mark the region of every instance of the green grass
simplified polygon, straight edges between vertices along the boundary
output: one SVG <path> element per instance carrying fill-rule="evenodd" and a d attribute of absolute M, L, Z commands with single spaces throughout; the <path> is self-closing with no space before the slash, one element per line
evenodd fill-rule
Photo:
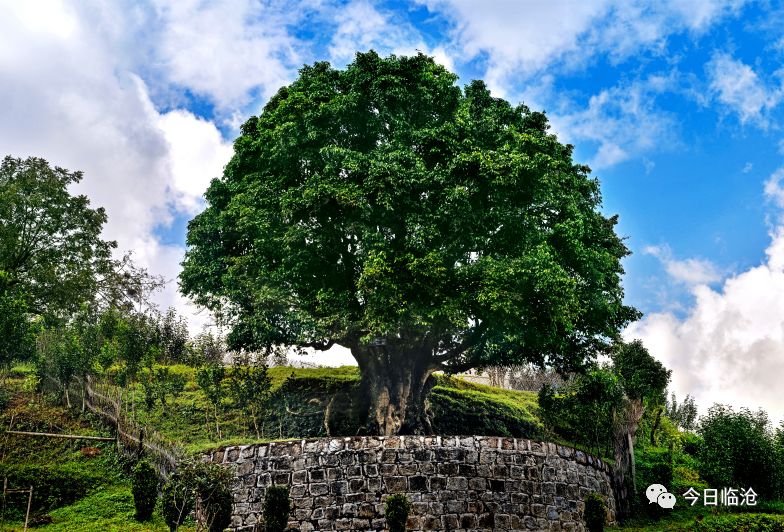
<path fill-rule="evenodd" d="M 130 477 L 124 469 L 113 443 L 25 436 L 0 433 L 0 476 L 7 476 L 11 488 L 23 488 L 33 484 L 33 518 L 52 520 L 51 524 L 38 525 L 35 529 L 51 531 L 168 531 L 158 510 L 150 522 L 140 523 L 133 519 L 134 511 Z M 89 435 L 108 435 L 97 419 L 80 415 L 56 405 L 53 399 L 35 393 L 35 373 L 30 366 L 15 366 L 2 384 L 2 390 L 9 399 L 0 411 L 0 427 L 18 430 Z M 5 514 L 0 515 L 0 531 L 22 530 L 27 499 L 26 495 L 8 496 Z M 82 452 L 82 447 L 97 447 L 101 453 L 96 456 L 88 456 Z"/>
<path fill-rule="evenodd" d="M 179 443 L 187 452 L 194 453 L 225 445 L 327 436 L 324 420 L 325 412 L 331 401 L 330 435 L 356 435 L 361 428 L 361 418 L 367 405 L 357 395 L 360 379 L 358 367 L 316 368 L 273 367 L 269 369 L 273 397 L 262 417 L 258 438 L 252 425 L 233 404 L 228 396 L 223 400 L 219 414 L 220 438 L 217 433 L 213 407 L 195 381 L 196 369 L 185 366 L 170 366 L 170 371 L 184 376 L 188 380 L 184 391 L 164 409 L 159 402 L 149 411 L 145 408 L 143 388 L 138 384 L 129 386 L 131 408 L 137 420 L 154 428 L 170 441 Z M 507 390 L 471 383 L 458 378 L 439 375 L 430 399 L 434 428 L 441 435 L 479 434 L 524 437 L 537 437 L 541 435 L 541 426 L 535 414 L 537 406 L 536 393 Z M 228 377 L 223 386 L 228 390 Z M 110 377 L 114 372 L 111 368 L 108 373 Z"/>

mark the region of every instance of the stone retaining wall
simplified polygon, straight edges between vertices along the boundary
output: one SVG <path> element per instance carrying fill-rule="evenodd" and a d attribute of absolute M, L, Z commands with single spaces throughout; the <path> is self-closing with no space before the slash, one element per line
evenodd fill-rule
<path fill-rule="evenodd" d="M 262 505 L 266 487 L 273 484 L 289 484 L 292 506 L 289 530 L 385 530 L 384 501 L 389 494 L 405 493 L 412 503 L 408 530 L 585 530 L 583 521 L 584 499 L 589 492 L 597 492 L 606 497 L 610 520 L 614 521 L 615 502 L 611 491 L 611 469 L 600 460 L 568 447 L 523 439 L 471 436 L 465 437 L 399 437 L 330 438 L 230 447 L 213 452 L 204 459 L 235 467 L 233 531 L 255 530 L 262 517 Z"/>

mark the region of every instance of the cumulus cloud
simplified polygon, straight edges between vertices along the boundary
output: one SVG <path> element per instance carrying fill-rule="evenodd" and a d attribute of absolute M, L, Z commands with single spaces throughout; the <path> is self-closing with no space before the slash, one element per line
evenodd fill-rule
<path fill-rule="evenodd" d="M 0 110 L 0 142 L 5 152 L 19 157 L 40 156 L 59 166 L 84 172 L 85 177 L 75 190 L 90 197 L 93 205 L 106 207 L 109 219 L 104 231 L 105 238 L 117 240 L 121 250 L 133 250 L 136 262 L 169 279 L 175 279 L 184 250 L 180 247 L 160 244 L 154 233 L 156 226 L 167 224 L 176 216 L 193 214 L 199 208 L 201 195 L 208 180 L 220 174 L 231 152 L 230 144 L 224 141 L 214 124 L 204 121 L 185 111 L 158 112 L 150 100 L 148 86 L 135 74 L 120 67 L 126 63 L 108 27 L 116 14 L 105 14 L 108 22 L 104 26 L 93 24 L 96 12 L 83 18 L 71 4 L 53 2 L 48 16 L 57 20 L 44 22 L 29 14 L 25 2 L 0 5 L 0 33 L 3 45 L 0 52 L 0 99 L 5 103 Z M 189 315 L 194 312 L 177 293 L 176 282 L 171 282 L 157 300 L 162 305 L 173 305 Z"/>
<path fill-rule="evenodd" d="M 658 246 L 647 246 L 643 249 L 643 253 L 654 256 L 661 261 L 667 273 L 672 279 L 678 283 L 690 286 L 709 284 L 714 283 L 721 280 L 722 276 L 717 267 L 710 260 L 691 258 L 683 260 L 679 260 L 674 258 L 670 249 L 668 246 L 660 245 Z"/>
<path fill-rule="evenodd" d="M 493 88 L 503 94 L 511 77 L 520 76 L 527 78 L 553 67 L 575 68 L 603 54 L 617 62 L 642 49 L 661 50 L 669 36 L 683 32 L 700 33 L 722 18 L 737 12 L 744 2 L 708 1 L 697 4 L 682 0 L 658 1 L 639 1 L 603 0 L 591 2 L 576 2 L 569 0 L 559 0 L 537 3 L 509 1 L 486 3 L 480 9 L 470 0 L 420 0 L 429 10 L 440 14 L 452 23 L 452 47 L 466 59 L 487 55 L 488 61 L 485 77 Z"/>
<path fill-rule="evenodd" d="M 653 248 L 648 251 L 662 258 L 669 273 L 691 286 L 694 302 L 682 320 L 669 312 L 652 313 L 628 327 L 624 334 L 627 339 L 641 338 L 653 356 L 673 370 L 672 388 L 678 395 L 693 394 L 703 412 L 716 402 L 742 407 L 765 409 L 775 421 L 784 420 L 784 400 L 779 392 L 784 368 L 784 226 L 772 228 L 765 260 L 759 265 L 726 278 L 718 288 L 713 289 L 706 283 L 718 281 L 716 269 L 701 261 L 673 261 L 667 249 Z M 770 189 L 766 184 L 766 195 L 780 202 L 780 189 Z M 784 173 L 782 168 L 768 181 L 778 183 Z"/>
<path fill-rule="evenodd" d="M 706 66 L 710 89 L 717 100 L 739 116 L 741 123 L 753 122 L 763 126 L 767 125 L 767 113 L 781 101 L 782 95 L 782 89 L 768 84 L 749 66 L 725 53 L 717 53 Z"/>
<path fill-rule="evenodd" d="M 382 54 L 393 53 L 397 55 L 411 55 L 420 52 L 434 57 L 436 61 L 452 72 L 456 71 L 453 56 L 442 46 L 432 47 L 425 43 L 419 31 L 411 24 L 397 14 L 381 10 L 366 0 L 353 0 L 347 4 L 339 6 L 321 6 L 322 14 L 336 25 L 328 49 L 332 62 L 338 65 L 344 65 L 352 60 L 357 51 L 375 50 Z"/>
<path fill-rule="evenodd" d="M 620 84 L 601 91 L 589 99 L 587 106 L 569 111 L 561 111 L 549 114 L 553 128 L 562 140 L 572 143 L 579 141 L 589 141 L 597 144 L 596 153 L 588 163 L 595 169 L 611 166 L 635 156 L 676 144 L 677 123 L 669 114 L 656 107 L 656 96 L 676 86 L 673 76 L 657 76 L 629 83 Z"/>
<path fill-rule="evenodd" d="M 252 0 L 218 0 L 214 2 L 204 2 L 197 0 L 153 0 L 154 15 L 150 20 L 152 28 L 146 32 L 156 42 L 152 58 L 158 62 L 159 72 L 168 81 L 208 98 L 222 110 L 230 110 L 243 107 L 252 102 L 254 93 L 260 91 L 263 98 L 269 96 L 279 87 L 291 79 L 301 62 L 296 40 L 287 30 L 288 25 L 296 23 L 307 10 L 307 6 L 303 4 L 293 9 L 291 5 L 281 2 L 259 2 Z"/>

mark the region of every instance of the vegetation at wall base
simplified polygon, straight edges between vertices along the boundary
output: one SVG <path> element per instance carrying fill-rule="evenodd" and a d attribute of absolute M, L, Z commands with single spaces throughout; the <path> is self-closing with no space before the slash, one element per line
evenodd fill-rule
<path fill-rule="evenodd" d="M 607 518 L 607 511 L 605 502 L 601 495 L 597 493 L 589 493 L 584 500 L 585 505 L 584 518 L 588 532 L 603 532 Z"/>
<path fill-rule="evenodd" d="M 387 498 L 385 506 L 385 518 L 390 532 L 405 532 L 408 516 L 411 509 L 411 503 L 406 495 L 402 494 L 395 494 Z"/>
<path fill-rule="evenodd" d="M 287 527 L 291 506 L 289 496 L 289 487 L 281 485 L 274 485 L 268 487 L 265 492 L 263 506 L 263 513 L 265 532 L 283 532 Z"/>

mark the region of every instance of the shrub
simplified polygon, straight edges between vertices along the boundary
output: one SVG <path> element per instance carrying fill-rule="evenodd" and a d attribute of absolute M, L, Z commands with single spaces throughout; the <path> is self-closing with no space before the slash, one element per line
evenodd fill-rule
<path fill-rule="evenodd" d="M 29 485 L 33 487 L 32 511 L 45 511 L 70 504 L 85 496 L 89 488 L 101 481 L 98 476 L 77 463 L 65 463 L 60 465 L 16 464 L 0 464 L 0 477 L 7 477 L 9 488 L 27 489 Z M 15 505 L 22 513 L 26 507 L 26 498 L 17 497 L 8 499 L 12 512 Z"/>
<path fill-rule="evenodd" d="M 181 462 L 178 471 L 173 475 L 169 485 L 165 489 L 163 505 L 164 509 L 164 516 L 170 529 L 175 529 L 189 513 L 194 500 L 196 501 L 196 516 L 201 526 L 205 526 L 210 532 L 221 532 L 228 527 L 231 521 L 232 505 L 233 498 L 230 490 L 230 483 L 232 476 L 232 472 L 216 464 L 186 460 Z"/>
<path fill-rule="evenodd" d="M 396 494 L 389 497 L 386 502 L 385 511 L 385 515 L 388 527 L 390 532 L 405 532 L 408 515 L 411 509 L 411 505 L 407 497 L 402 494 Z"/>
<path fill-rule="evenodd" d="M 699 469 L 700 475 L 713 487 L 729 486 L 752 487 L 761 497 L 769 499 L 775 497 L 777 489 L 776 482 L 775 446 L 772 434 L 768 431 L 768 419 L 764 411 L 751 412 L 745 408 L 736 413 L 732 408 L 721 405 L 714 405 L 700 423 L 699 432 L 703 439 L 698 451 Z"/>
<path fill-rule="evenodd" d="M 589 532 L 603 532 L 606 519 L 606 509 L 604 499 L 597 493 L 589 493 L 584 500 L 585 505 L 584 516 L 586 526 Z"/>
<path fill-rule="evenodd" d="M 266 532 L 280 532 L 284 531 L 287 525 L 290 511 L 289 490 L 288 486 L 269 486 L 265 494 L 263 506 L 263 512 Z"/>
<path fill-rule="evenodd" d="M 136 513 L 134 518 L 139 521 L 145 521 L 150 519 L 154 510 L 158 494 L 158 478 L 155 469 L 145 460 L 140 460 L 133 469 L 132 491 Z"/>
<path fill-rule="evenodd" d="M 164 486 L 162 492 L 162 513 L 165 521 L 171 532 L 175 531 L 179 525 L 181 525 L 193 509 L 195 501 L 194 498 L 194 487 L 190 481 L 182 476 L 179 472 L 175 472 Z"/>

